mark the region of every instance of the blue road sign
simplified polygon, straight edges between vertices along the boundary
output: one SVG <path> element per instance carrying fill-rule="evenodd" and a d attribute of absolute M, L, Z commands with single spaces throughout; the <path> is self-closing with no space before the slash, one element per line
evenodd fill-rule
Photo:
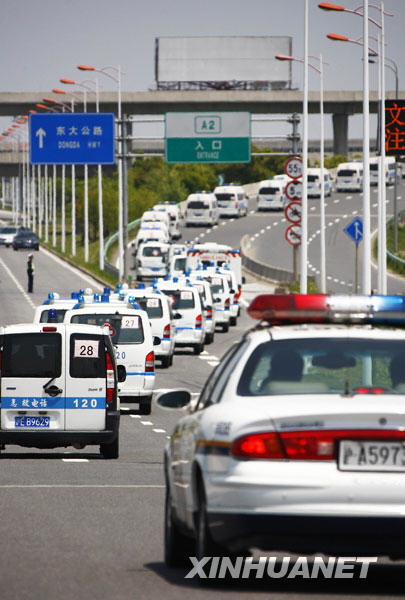
<path fill-rule="evenodd" d="M 363 236 L 363 224 L 362 220 L 357 216 L 351 223 L 344 228 L 344 232 L 353 239 L 353 241 L 357 244 L 362 240 Z"/>
<path fill-rule="evenodd" d="M 53 113 L 51 114 L 31 114 L 29 123 L 30 127 L 30 164 L 115 164 L 114 113 Z"/>

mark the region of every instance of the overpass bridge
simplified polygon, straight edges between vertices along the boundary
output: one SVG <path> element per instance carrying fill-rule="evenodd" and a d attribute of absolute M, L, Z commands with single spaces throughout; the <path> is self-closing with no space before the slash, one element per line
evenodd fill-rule
<path fill-rule="evenodd" d="M 302 113 L 303 92 L 298 90 L 272 90 L 268 91 L 246 90 L 204 90 L 182 91 L 160 91 L 149 91 L 122 92 L 122 114 L 141 116 L 146 115 L 162 115 L 168 111 L 217 111 L 230 110 L 249 111 L 253 114 L 271 115 L 282 114 Z M 324 113 L 332 115 L 333 127 L 333 152 L 337 154 L 348 154 L 348 130 L 349 116 L 363 113 L 363 91 L 337 91 L 324 91 Z M 0 115 L 13 117 L 26 114 L 46 97 L 54 98 L 57 102 L 69 100 L 68 89 L 66 97 L 48 92 L 0 92 Z M 117 94 L 113 92 L 101 92 L 100 97 L 100 112 L 117 112 Z M 308 110 L 310 114 L 320 114 L 319 92 L 309 91 Z M 378 113 L 378 92 L 370 91 L 370 113 Z M 93 95 L 88 95 L 87 106 L 88 112 L 96 112 L 95 102 L 90 101 Z M 3 169 L 7 161 L 0 151 L 0 174 L 5 174 Z M 405 100 L 405 90 L 398 93 L 398 100 Z M 395 99 L 395 92 L 387 92 L 386 99 Z M 13 162 L 9 158 L 7 163 L 11 169 Z"/>

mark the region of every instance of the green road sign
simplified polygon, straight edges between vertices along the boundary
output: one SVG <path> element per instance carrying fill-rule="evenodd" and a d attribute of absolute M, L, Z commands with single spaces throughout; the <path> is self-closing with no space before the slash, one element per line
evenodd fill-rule
<path fill-rule="evenodd" d="M 201 113 L 183 112 L 168 112 L 165 116 L 165 155 L 167 163 L 239 163 L 250 162 L 251 158 L 250 129 L 250 112 L 228 112 L 205 112 Z"/>

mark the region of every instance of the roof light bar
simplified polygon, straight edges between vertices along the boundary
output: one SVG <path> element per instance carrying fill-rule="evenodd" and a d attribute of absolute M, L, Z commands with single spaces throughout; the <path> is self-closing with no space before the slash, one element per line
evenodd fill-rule
<path fill-rule="evenodd" d="M 272 324 L 307 323 L 358 323 L 391 324 L 405 324 L 405 296 L 385 296 L 375 295 L 371 296 L 339 295 L 330 296 L 321 294 L 291 294 L 285 295 L 268 294 L 258 296 L 252 301 L 248 309 L 248 313 L 252 318 L 266 321 Z"/>

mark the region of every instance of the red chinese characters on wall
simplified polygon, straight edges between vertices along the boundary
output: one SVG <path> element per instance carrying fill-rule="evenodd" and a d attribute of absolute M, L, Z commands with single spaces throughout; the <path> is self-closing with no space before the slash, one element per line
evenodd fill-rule
<path fill-rule="evenodd" d="M 387 100 L 385 102 L 385 149 L 387 155 L 405 154 L 405 101 Z"/>

